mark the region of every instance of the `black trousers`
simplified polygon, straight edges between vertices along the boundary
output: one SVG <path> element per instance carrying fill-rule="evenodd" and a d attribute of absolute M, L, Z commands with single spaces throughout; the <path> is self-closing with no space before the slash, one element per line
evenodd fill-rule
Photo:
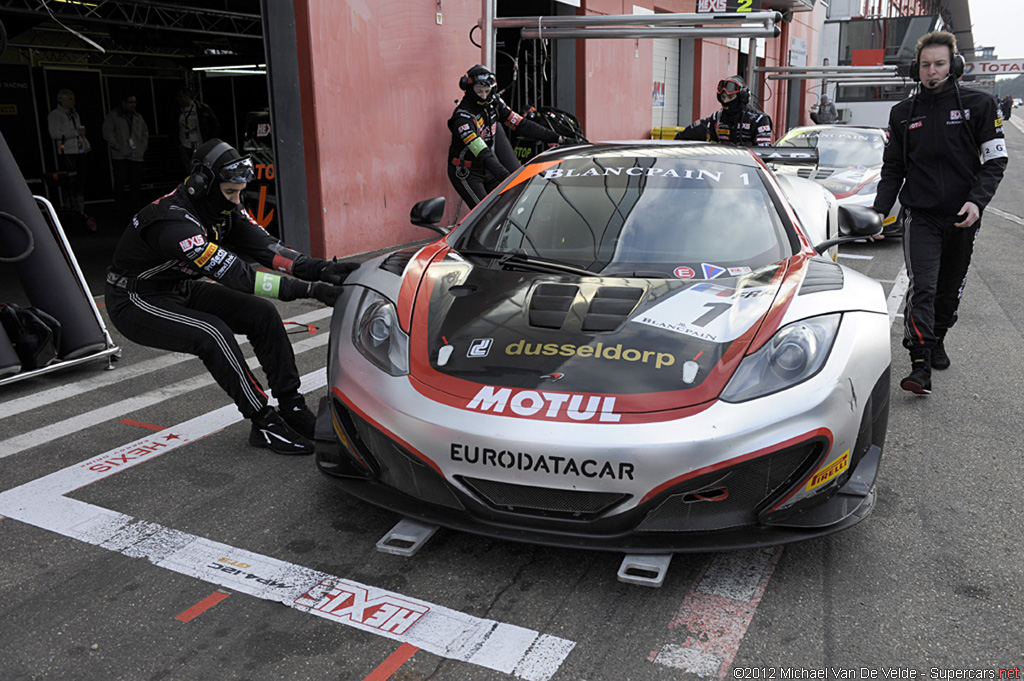
<path fill-rule="evenodd" d="M 484 171 L 459 167 L 449 164 L 448 175 L 450 181 L 460 196 L 470 208 L 474 207 L 492 190 L 502 182 L 488 172 Z"/>
<path fill-rule="evenodd" d="M 977 234 L 981 225 L 981 219 L 968 229 L 953 225 L 961 219 L 956 216 L 938 216 L 907 208 L 905 213 L 904 252 L 910 284 L 904 315 L 904 347 L 911 351 L 927 349 L 942 341 L 950 328 L 955 324 L 960 300 L 963 292 Z"/>
<path fill-rule="evenodd" d="M 250 418 L 267 404 L 268 397 L 251 371 L 233 335 L 240 334 L 248 338 L 266 375 L 268 383 L 279 403 L 286 404 L 301 400 L 299 393 L 300 380 L 291 344 L 279 313 L 270 300 L 204 281 L 182 282 L 177 291 L 166 293 L 136 293 L 108 284 L 105 291 L 107 308 L 113 325 L 128 339 L 140 345 L 196 355 L 201 359 L 216 381 L 233 400 L 244 417 Z"/>

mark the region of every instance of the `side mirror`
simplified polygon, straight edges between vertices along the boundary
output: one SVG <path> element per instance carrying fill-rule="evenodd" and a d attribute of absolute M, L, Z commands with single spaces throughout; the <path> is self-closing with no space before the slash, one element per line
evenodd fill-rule
<path fill-rule="evenodd" d="M 448 230 L 439 224 L 443 218 L 446 204 L 446 197 L 433 197 L 416 203 L 411 210 L 410 215 L 410 220 L 412 224 L 419 226 L 425 227 L 439 233 L 443 236 L 448 234 Z"/>
<path fill-rule="evenodd" d="M 838 244 L 872 237 L 880 235 L 883 228 L 881 216 L 871 208 L 866 206 L 848 205 L 850 206 L 838 206 L 839 237 L 830 239 L 815 246 L 815 251 L 820 254 L 832 246 Z"/>

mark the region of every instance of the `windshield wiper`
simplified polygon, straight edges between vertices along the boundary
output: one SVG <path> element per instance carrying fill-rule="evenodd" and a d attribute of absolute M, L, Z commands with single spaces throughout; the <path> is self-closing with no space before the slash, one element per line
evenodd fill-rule
<path fill-rule="evenodd" d="M 509 269 L 514 268 L 528 271 L 566 273 L 584 276 L 603 276 L 597 273 L 581 268 L 565 262 L 552 259 L 529 255 L 521 251 L 514 251 L 506 252 L 481 249 L 467 249 L 457 251 L 464 255 L 486 257 L 496 259 L 500 267 Z"/>

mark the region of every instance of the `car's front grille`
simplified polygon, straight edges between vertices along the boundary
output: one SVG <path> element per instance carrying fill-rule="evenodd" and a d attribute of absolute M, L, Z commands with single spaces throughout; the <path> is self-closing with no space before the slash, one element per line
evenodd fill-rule
<path fill-rule="evenodd" d="M 628 499 L 630 495 L 623 493 L 591 492 L 524 485 L 460 476 L 460 480 L 488 505 L 498 510 L 528 515 L 585 520 L 596 517 Z"/>
<path fill-rule="evenodd" d="M 463 506 L 440 475 L 379 430 L 335 400 L 335 406 L 346 433 L 363 455 L 368 454 L 380 469 L 379 481 L 412 496 L 428 502 L 462 510 Z"/>
<path fill-rule="evenodd" d="M 822 444 L 818 441 L 813 441 L 766 455 L 721 471 L 717 471 L 685 483 L 649 513 L 637 529 L 644 532 L 670 532 L 707 531 L 754 525 L 761 506 L 804 476 L 820 455 Z"/>

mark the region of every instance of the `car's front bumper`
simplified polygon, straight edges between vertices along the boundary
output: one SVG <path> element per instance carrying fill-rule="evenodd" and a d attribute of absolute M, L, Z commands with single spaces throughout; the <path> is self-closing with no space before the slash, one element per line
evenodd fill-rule
<path fill-rule="evenodd" d="M 698 551 L 752 547 L 806 539 L 845 529 L 867 516 L 874 502 L 873 485 L 884 440 L 888 410 L 888 347 L 874 347 L 888 338 L 884 314 L 848 313 L 828 361 L 819 376 L 777 395 L 740 404 L 714 403 L 692 416 L 650 424 L 587 424 L 533 421 L 458 409 L 432 401 L 414 388 L 410 377 L 390 378 L 368 363 L 344 337 L 332 344 L 331 396 L 322 405 L 318 426 L 317 465 L 351 494 L 404 515 L 440 525 L 491 536 L 543 544 L 641 552 Z M 846 454 L 849 466 L 808 493 L 811 475 L 836 465 Z"/>

